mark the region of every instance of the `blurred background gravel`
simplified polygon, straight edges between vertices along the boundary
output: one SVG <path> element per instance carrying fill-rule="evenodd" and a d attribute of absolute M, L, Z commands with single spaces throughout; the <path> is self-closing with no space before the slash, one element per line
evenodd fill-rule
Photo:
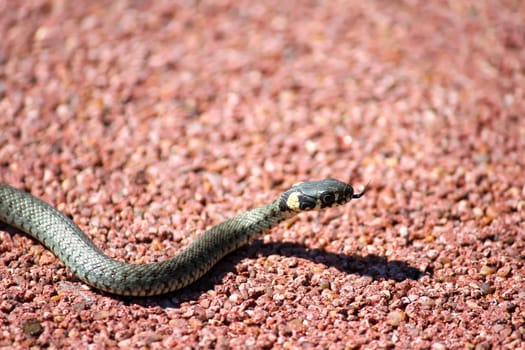
<path fill-rule="evenodd" d="M 87 288 L 70 274 L 52 254 L 27 237 L 4 226 L 0 231 L 0 347 L 108 348 L 371 348 L 462 349 L 523 348 L 525 333 L 525 115 L 525 2 L 521 1 L 164 1 L 0 1 L 0 180 L 33 193 L 63 210 L 111 256 L 137 264 L 171 257 L 213 224 L 272 199 L 296 181 L 333 177 L 350 181 L 358 190 L 370 180 L 371 190 L 366 196 L 344 207 L 298 217 L 224 259 L 199 282 L 179 292 L 159 298 L 133 299 L 113 297 Z"/>

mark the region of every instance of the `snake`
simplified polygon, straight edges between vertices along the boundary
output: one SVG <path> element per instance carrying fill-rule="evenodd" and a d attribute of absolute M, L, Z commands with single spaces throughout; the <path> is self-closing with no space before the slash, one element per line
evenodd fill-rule
<path fill-rule="evenodd" d="M 279 223 L 304 211 L 316 210 L 341 205 L 364 195 L 367 190 L 367 185 L 360 193 L 356 193 L 350 184 L 331 178 L 322 180 L 302 182 L 294 185 L 267 204 L 245 212 L 226 220 L 207 230 L 189 245 L 172 258 L 162 261 L 144 264 L 133 264 L 113 259 L 96 246 L 90 238 L 67 216 L 49 204 L 26 192 L 0 182 L 0 220 L 34 238 L 54 253 L 77 278 L 94 288 L 112 294 L 127 296 L 151 296 L 169 293 L 184 288 L 199 279 L 226 255 L 249 243 Z"/>

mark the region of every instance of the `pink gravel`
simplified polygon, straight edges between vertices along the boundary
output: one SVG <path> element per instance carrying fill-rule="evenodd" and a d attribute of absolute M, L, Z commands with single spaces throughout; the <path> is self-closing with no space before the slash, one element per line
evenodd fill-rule
<path fill-rule="evenodd" d="M 103 294 L 80 283 L 49 251 L 23 234 L 4 226 L 0 230 L 0 348 L 268 348 L 525 349 L 525 2 L 508 0 L 466 1 L 161 1 L 0 1 L 0 180 L 33 193 L 64 211 L 111 256 L 134 263 L 157 261 L 174 255 L 214 223 L 269 201 L 296 181 L 332 177 L 348 180 L 359 189 L 370 180 L 371 192 L 344 207 L 299 216 L 224 259 L 200 281 L 176 293 L 157 298 L 131 299 Z"/>

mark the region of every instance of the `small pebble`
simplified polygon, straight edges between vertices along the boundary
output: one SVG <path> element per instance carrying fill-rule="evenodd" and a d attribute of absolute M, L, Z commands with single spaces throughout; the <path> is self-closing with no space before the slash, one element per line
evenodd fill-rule
<path fill-rule="evenodd" d="M 393 311 L 388 314 L 388 322 L 393 326 L 398 326 L 406 320 L 406 313 L 402 311 Z"/>
<path fill-rule="evenodd" d="M 508 277 L 511 271 L 511 267 L 510 265 L 506 265 L 498 269 L 498 270 L 496 274 L 500 277 Z"/>
<path fill-rule="evenodd" d="M 479 272 L 483 275 L 490 275 L 494 274 L 497 270 L 497 268 L 493 266 L 490 266 L 485 264 L 485 265 L 482 266 Z"/>
<path fill-rule="evenodd" d="M 491 283 L 486 282 L 481 284 L 480 289 L 483 295 L 493 294 L 495 290 L 495 289 Z"/>
<path fill-rule="evenodd" d="M 28 335 L 33 336 L 37 336 L 41 334 L 44 330 L 44 329 L 40 322 L 36 320 L 31 320 L 23 323 L 22 326 L 23 331 Z"/>

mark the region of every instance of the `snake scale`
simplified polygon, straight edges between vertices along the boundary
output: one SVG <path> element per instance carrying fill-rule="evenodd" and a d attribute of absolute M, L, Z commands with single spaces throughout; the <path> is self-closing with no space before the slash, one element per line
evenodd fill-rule
<path fill-rule="evenodd" d="M 303 211 L 326 208 L 346 203 L 355 198 L 359 198 L 366 192 L 366 188 L 360 193 L 355 193 L 350 185 L 334 179 L 297 183 L 268 204 L 241 214 L 212 227 L 174 257 L 164 261 L 147 264 L 131 264 L 115 260 L 104 254 L 81 230 L 71 219 L 50 205 L 28 193 L 0 183 L 0 220 L 26 233 L 39 241 L 56 255 L 80 280 L 93 287 L 113 294 L 135 296 L 149 296 L 167 293 L 180 289 L 194 282 L 207 272 L 224 256 L 251 241 L 280 222 Z"/>

